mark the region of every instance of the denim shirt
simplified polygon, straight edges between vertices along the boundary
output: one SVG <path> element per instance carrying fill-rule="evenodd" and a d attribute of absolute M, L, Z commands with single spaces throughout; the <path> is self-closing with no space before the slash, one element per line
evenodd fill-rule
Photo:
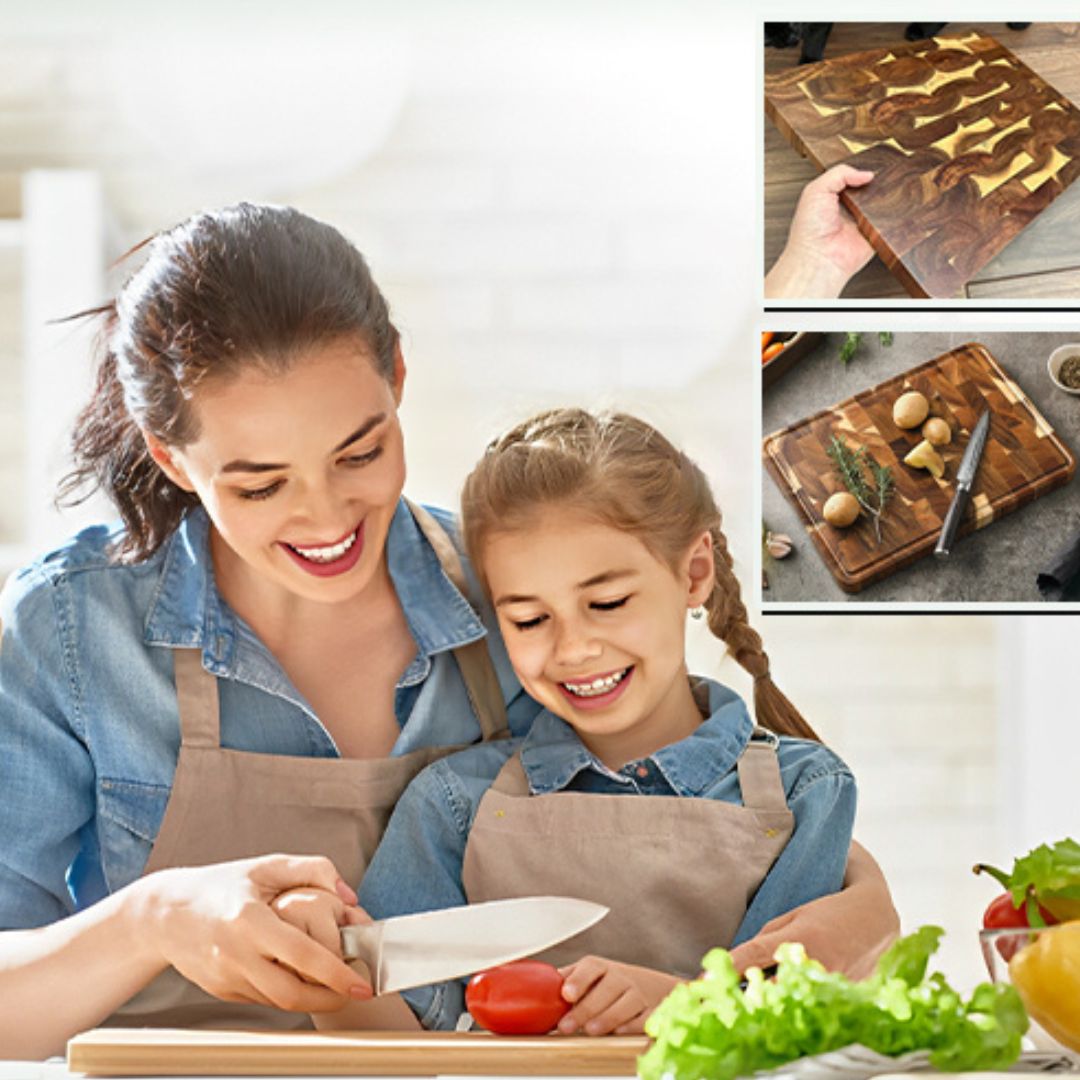
<path fill-rule="evenodd" d="M 381 844 L 361 883 L 360 904 L 376 919 L 466 903 L 461 877 L 466 841 L 481 799 L 508 758 L 518 749 L 532 795 L 569 791 L 605 794 L 717 799 L 738 804 L 742 802 L 736 764 L 754 728 L 741 698 L 725 686 L 703 679 L 708 691 L 708 718 L 689 736 L 613 772 L 586 748 L 571 726 L 548 711 L 542 711 L 524 738 L 472 747 L 429 765 L 413 780 L 396 807 Z M 793 834 L 754 895 L 733 941 L 734 946 L 754 936 L 768 921 L 807 902 L 841 889 L 855 815 L 856 793 L 854 777 L 838 756 L 817 742 L 781 736 L 778 751 L 782 784 L 795 821 Z M 415 989 L 402 994 L 426 1028 L 452 1029 L 464 1008 L 462 981 Z"/>
<path fill-rule="evenodd" d="M 41 926 L 83 908 L 141 876 L 163 817 L 176 765 L 180 739 L 172 656 L 174 647 L 201 647 L 204 666 L 218 678 L 222 745 L 259 753 L 328 758 L 340 756 L 332 738 L 265 646 L 226 604 L 215 585 L 206 513 L 196 508 L 155 555 L 137 565 L 117 565 L 107 554 L 118 533 L 100 525 L 84 530 L 65 545 L 9 577 L 0 600 L 0 929 Z M 401 731 L 391 753 L 397 756 L 423 746 L 474 743 L 481 735 L 451 649 L 486 635 L 514 734 L 524 733 L 540 707 L 519 688 L 489 608 L 480 617 L 450 582 L 403 501 L 392 519 L 387 542 L 388 569 L 418 651 L 396 685 L 395 710 Z M 451 515 L 433 511 L 453 535 Z"/>

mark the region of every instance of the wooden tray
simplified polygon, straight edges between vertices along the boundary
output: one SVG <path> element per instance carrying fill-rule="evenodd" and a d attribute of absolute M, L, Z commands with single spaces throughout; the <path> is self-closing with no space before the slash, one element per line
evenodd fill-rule
<path fill-rule="evenodd" d="M 767 388 L 815 349 L 825 335 L 820 332 L 800 331 L 795 333 L 781 332 L 776 334 L 773 340 L 785 341 L 785 347 L 777 356 L 762 365 L 762 385 Z"/>
<path fill-rule="evenodd" d="M 499 1037 L 477 1032 L 258 1032 L 104 1028 L 86 1032 L 68 1041 L 67 1069 L 93 1076 L 215 1076 L 238 1075 L 286 1076 L 321 1075 L 390 1076 L 482 1075 L 635 1076 L 637 1057 L 647 1049 L 649 1041 L 645 1036 L 611 1036 L 597 1039 L 583 1036 Z"/>
<path fill-rule="evenodd" d="M 874 180 L 863 189 L 848 189 L 841 198 L 876 251 L 913 297 L 955 297 L 975 274 L 1080 175 L 1080 111 L 993 38 L 973 32 L 849 55 L 765 77 L 765 112 L 797 150 L 823 170 L 841 161 L 876 172 Z"/>
<path fill-rule="evenodd" d="M 990 433 L 972 490 L 973 497 L 959 536 L 982 527 L 1069 481 L 1075 469 L 1075 459 L 1023 392 L 981 344 L 968 343 L 766 437 L 763 448 L 766 469 L 801 513 L 811 538 L 842 589 L 853 593 L 909 564 L 933 550 L 954 492 L 956 474 L 970 431 L 986 406 L 992 410 Z M 854 525 L 841 531 L 823 522 L 822 507 L 829 495 L 843 488 L 825 451 L 834 433 L 852 445 L 864 446 L 880 464 L 892 467 L 896 488 L 882 519 L 882 541 L 878 545 L 872 525 L 864 513 Z M 945 462 L 945 475 L 937 481 L 925 470 L 904 465 L 902 459 L 921 438 L 919 432 L 899 429 L 892 421 L 892 402 L 907 389 L 918 389 L 930 400 L 931 414 L 944 418 L 953 430 L 953 441 L 939 450 Z M 963 546 L 956 547 L 951 558 L 963 558 Z"/>

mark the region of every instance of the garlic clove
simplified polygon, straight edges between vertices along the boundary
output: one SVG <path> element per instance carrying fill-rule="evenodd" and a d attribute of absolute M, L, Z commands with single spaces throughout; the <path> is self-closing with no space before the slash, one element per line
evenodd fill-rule
<path fill-rule="evenodd" d="M 790 537 L 785 534 L 779 534 L 770 532 L 767 536 L 766 541 L 766 548 L 770 556 L 775 559 L 782 559 L 788 556 L 793 549 L 793 543 Z"/>

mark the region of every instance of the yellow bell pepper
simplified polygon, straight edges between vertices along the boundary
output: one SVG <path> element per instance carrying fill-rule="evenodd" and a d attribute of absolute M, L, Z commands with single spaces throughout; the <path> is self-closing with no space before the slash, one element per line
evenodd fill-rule
<path fill-rule="evenodd" d="M 1020 995 L 1031 1018 L 1041 1025 L 1050 1035 L 1072 1050 L 1080 1052 L 1080 921 L 1073 921 L 1042 931 L 1036 940 L 1019 951 L 1009 962 L 1010 979 Z"/>

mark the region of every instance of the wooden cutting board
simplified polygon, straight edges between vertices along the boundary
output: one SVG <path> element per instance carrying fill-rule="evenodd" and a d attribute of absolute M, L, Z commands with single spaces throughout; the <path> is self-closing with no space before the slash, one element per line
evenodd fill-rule
<path fill-rule="evenodd" d="M 636 1059 L 649 1046 L 646 1036 L 612 1036 L 601 1038 L 578 1036 L 501 1037 L 478 1032 L 258 1032 L 104 1028 L 86 1032 L 68 1041 L 68 1070 L 92 1076 L 303 1076 L 330 1075 L 427 1077 L 450 1074 L 518 1076 L 636 1076 Z"/>
<path fill-rule="evenodd" d="M 956 474 L 971 431 L 985 407 L 992 411 L 989 436 L 972 490 L 972 499 L 958 535 L 983 527 L 1070 480 L 1076 460 L 1016 383 L 981 344 L 968 343 L 766 437 L 763 448 L 766 469 L 801 514 L 811 538 L 842 589 L 855 593 L 933 551 L 955 489 Z M 824 522 L 821 509 L 830 494 L 844 489 L 825 450 L 834 434 L 866 449 L 881 464 L 892 468 L 896 487 L 882 520 L 882 539 L 880 545 L 865 512 L 849 529 L 837 529 Z M 949 422 L 953 441 L 938 450 L 946 463 L 944 477 L 935 480 L 926 470 L 905 465 L 902 459 L 922 438 L 918 431 L 901 430 L 892 421 L 892 402 L 909 388 L 921 391 L 930 401 L 931 413 Z M 959 544 L 950 557 L 963 559 L 963 544 Z"/>
<path fill-rule="evenodd" d="M 972 33 L 857 53 L 771 75 L 765 78 L 765 112 L 797 150 L 823 170 L 839 162 L 875 171 L 875 179 L 862 189 L 847 189 L 841 199 L 879 255 L 914 297 L 951 297 L 1080 175 L 1080 110 L 991 37 Z"/>

